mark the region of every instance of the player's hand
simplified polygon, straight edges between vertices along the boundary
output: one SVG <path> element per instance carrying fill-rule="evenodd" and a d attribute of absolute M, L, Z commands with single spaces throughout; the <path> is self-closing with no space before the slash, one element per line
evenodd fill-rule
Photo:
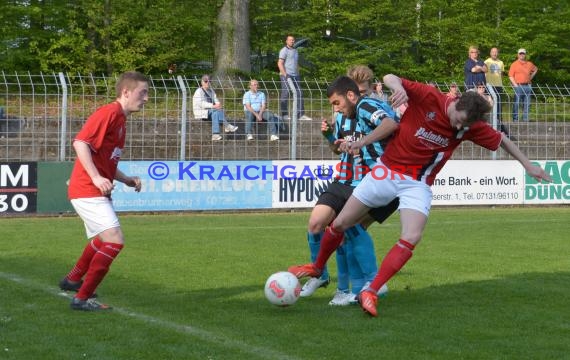
<path fill-rule="evenodd" d="M 349 142 L 344 139 L 336 139 L 334 143 L 338 148 L 339 151 L 342 152 L 348 153 L 350 149 L 350 142 Z"/>
<path fill-rule="evenodd" d="M 94 184 L 100 191 L 103 196 L 106 196 L 110 195 L 114 187 L 113 183 L 108 179 L 102 176 L 98 176 L 92 179 L 92 180 Z"/>
<path fill-rule="evenodd" d="M 332 127 L 330 123 L 325 119 L 323 119 L 321 125 L 321 132 L 325 133 L 332 132 Z"/>
<path fill-rule="evenodd" d="M 539 181 L 543 180 L 547 182 L 552 182 L 552 178 L 539 166 L 534 166 L 534 165 L 527 169 L 527 174 Z"/>
<path fill-rule="evenodd" d="M 407 103 L 409 99 L 407 94 L 405 90 L 403 88 L 393 89 L 393 93 L 389 98 L 394 109 L 402 105 Z"/>
<path fill-rule="evenodd" d="M 361 154 L 360 153 L 360 149 L 364 147 L 365 145 L 363 140 L 362 139 L 360 140 L 349 143 L 349 148 L 348 152 L 353 155 Z"/>
<path fill-rule="evenodd" d="M 141 179 L 137 176 L 132 176 L 134 177 L 129 177 L 128 181 L 124 183 L 130 187 L 134 187 L 134 188 L 136 192 L 140 192 L 141 190 L 142 184 Z"/>

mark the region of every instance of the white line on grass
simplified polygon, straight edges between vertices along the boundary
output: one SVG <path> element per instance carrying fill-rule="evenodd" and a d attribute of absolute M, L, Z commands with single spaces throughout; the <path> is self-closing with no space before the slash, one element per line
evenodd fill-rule
<path fill-rule="evenodd" d="M 179 324 L 132 311 L 124 308 L 113 307 L 113 312 L 147 323 L 172 330 L 181 333 L 186 334 L 204 341 L 232 349 L 236 349 L 260 359 L 272 359 L 295 360 L 298 358 L 278 352 L 268 348 L 250 345 L 245 342 L 207 331 L 194 326 Z M 57 296 L 62 296 L 71 299 L 70 295 L 56 288 L 39 284 L 31 280 L 23 278 L 15 274 L 0 272 L 0 278 Z"/>

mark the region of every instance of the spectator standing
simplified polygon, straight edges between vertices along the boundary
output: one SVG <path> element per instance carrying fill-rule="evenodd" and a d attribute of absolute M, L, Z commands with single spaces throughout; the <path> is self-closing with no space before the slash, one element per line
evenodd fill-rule
<path fill-rule="evenodd" d="M 193 96 L 193 112 L 196 119 L 208 120 L 212 122 L 212 141 L 219 141 L 223 139 L 220 133 L 220 124 L 223 124 L 225 133 L 232 133 L 237 131 L 238 127 L 230 124 L 226 120 L 222 105 L 211 86 L 211 78 L 207 75 L 203 75 L 201 79 L 201 85 L 195 92 Z"/>
<path fill-rule="evenodd" d="M 127 176 L 117 168 L 125 143 L 127 118 L 131 113 L 140 111 L 148 99 L 148 79 L 139 72 L 126 72 L 121 75 L 116 85 L 116 101 L 98 108 L 87 120 L 72 143 L 77 155 L 70 179 L 68 190 L 68 196 L 75 210 L 83 221 L 89 241 L 72 270 L 61 280 L 59 285 L 62 290 L 77 292 L 70 303 L 71 309 L 87 311 L 109 310 L 109 306 L 93 300 L 95 290 L 107 273 L 112 263 L 123 248 L 124 238 L 111 198 L 114 180 L 121 182 L 139 192 L 141 188 L 141 179 L 136 176 Z"/>
<path fill-rule="evenodd" d="M 278 131 L 278 125 L 279 119 L 271 112 L 266 109 L 266 97 L 264 93 L 258 90 L 259 84 L 257 80 L 252 79 L 249 84 L 250 90 L 245 93 L 243 97 L 243 102 L 246 119 L 246 127 L 245 131 L 247 135 L 247 140 L 254 140 L 252 132 L 252 125 L 254 121 L 261 122 L 264 120 L 268 122 L 270 130 L 270 141 L 274 141 L 279 140 Z"/>
<path fill-rule="evenodd" d="M 498 58 L 499 54 L 498 48 L 494 47 L 490 50 L 490 57 L 484 62 L 487 67 L 488 71 L 485 75 L 487 84 L 491 85 L 496 93 L 497 99 L 497 119 L 500 124 L 502 120 L 502 108 L 501 104 L 504 93 L 503 83 L 502 78 L 504 70 L 504 63 Z"/>
<path fill-rule="evenodd" d="M 530 97 L 532 93 L 532 88 L 531 83 L 538 70 L 538 68 L 531 62 L 526 59 L 527 54 L 526 49 L 522 48 L 517 51 L 518 59 L 511 64 L 509 71 L 509 79 L 514 89 L 515 93 L 513 108 L 513 121 L 518 121 L 518 114 L 520 101 L 522 98 L 523 106 L 523 112 L 522 121 L 528 121 L 530 105 Z"/>
<path fill-rule="evenodd" d="M 475 87 L 477 83 L 481 82 L 486 84 L 485 74 L 487 71 L 487 67 L 484 62 L 479 59 L 479 49 L 475 46 L 469 46 L 469 57 L 466 61 L 464 66 L 465 84 L 466 88 L 470 89 Z"/>
<path fill-rule="evenodd" d="M 297 115 L 299 120 L 305 120 L 310 121 L 312 119 L 304 114 L 304 102 L 300 85 L 300 79 L 298 57 L 298 51 L 294 46 L 295 40 L 294 36 L 290 34 L 286 36 L 285 45 L 279 52 L 279 58 L 277 63 L 279 70 L 281 84 L 280 105 L 282 118 L 286 120 L 289 119 L 288 110 L 289 88 L 287 79 L 291 78 L 297 95 L 298 103 Z"/>

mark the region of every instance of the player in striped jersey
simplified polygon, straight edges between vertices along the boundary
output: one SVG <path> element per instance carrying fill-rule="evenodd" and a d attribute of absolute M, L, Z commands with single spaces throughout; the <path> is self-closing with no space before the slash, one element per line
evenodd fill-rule
<path fill-rule="evenodd" d="M 339 213 L 355 187 L 370 169 L 369 165 L 375 163 L 375 159 L 383 152 L 381 144 L 377 141 L 390 136 L 397 127 L 393 110 L 383 102 L 365 97 L 370 91 L 372 72 L 367 66 L 357 66 L 349 70 L 349 74 L 359 81 L 355 82 L 346 77 L 341 78 L 342 94 L 351 99 L 352 108 L 351 117 L 337 111 L 334 131 L 327 122 L 323 121 L 321 131 L 330 144 L 331 150 L 340 155 L 339 174 L 335 180 L 319 198 L 309 220 L 308 239 L 312 262 L 314 261 L 319 250 L 321 237 L 324 229 L 334 218 Z M 376 273 L 377 267 L 372 239 L 365 229 L 374 221 L 381 223 L 395 211 L 398 205 L 397 199 L 384 208 L 374 209 L 357 225 L 346 230 L 346 242 L 337 249 L 338 283 L 337 290 L 329 305 L 348 305 L 356 302 L 356 296 L 367 281 L 371 281 Z M 317 288 L 327 286 L 330 278 L 326 268 L 319 278 L 310 278 L 304 286 L 300 296 L 311 296 Z M 361 153 L 352 153 L 348 151 L 349 144 L 358 142 L 366 143 Z M 378 292 L 385 293 L 388 289 L 385 287 Z M 363 119 L 363 124 L 356 120 L 358 118 Z M 366 131 L 360 130 L 362 125 Z"/>
<path fill-rule="evenodd" d="M 389 172 L 389 176 L 381 178 L 375 177 L 373 172 L 369 173 L 355 190 L 343 209 L 323 235 L 320 250 L 315 262 L 311 264 L 290 267 L 289 271 L 299 277 L 319 275 L 326 261 L 343 240 L 345 230 L 358 222 L 360 218 L 372 208 L 386 204 L 397 196 L 400 200 L 401 237 L 382 261 L 379 271 L 370 285 L 362 290 L 358 296 L 362 309 L 372 316 L 377 316 L 377 291 L 403 267 L 411 257 L 415 247 L 420 241 L 429 213 L 432 197 L 430 186 L 438 173 L 462 141 L 469 140 L 490 150 L 502 148 L 520 162 L 528 174 L 538 180 L 552 181 L 550 177 L 542 168 L 534 165 L 506 135 L 491 128 L 484 119 L 491 110 L 490 104 L 476 92 L 467 92 L 453 100 L 429 85 L 402 79 L 392 74 L 384 76 L 384 82 L 392 91 L 392 105 L 396 107 L 405 102 L 409 105 L 401 120 L 399 128 L 375 166 Z"/>

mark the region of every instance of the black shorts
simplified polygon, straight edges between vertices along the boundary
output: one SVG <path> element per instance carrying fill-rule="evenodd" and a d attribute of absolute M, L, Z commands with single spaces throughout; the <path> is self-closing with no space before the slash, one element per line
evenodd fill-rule
<path fill-rule="evenodd" d="M 325 192 L 320 195 L 317 201 L 317 205 L 325 205 L 333 209 L 336 215 L 338 215 L 351 195 L 354 189 L 354 187 L 335 181 L 328 186 Z M 399 200 L 398 197 L 385 206 L 371 209 L 368 214 L 377 222 L 382 224 L 388 217 L 396 211 L 399 205 Z"/>

